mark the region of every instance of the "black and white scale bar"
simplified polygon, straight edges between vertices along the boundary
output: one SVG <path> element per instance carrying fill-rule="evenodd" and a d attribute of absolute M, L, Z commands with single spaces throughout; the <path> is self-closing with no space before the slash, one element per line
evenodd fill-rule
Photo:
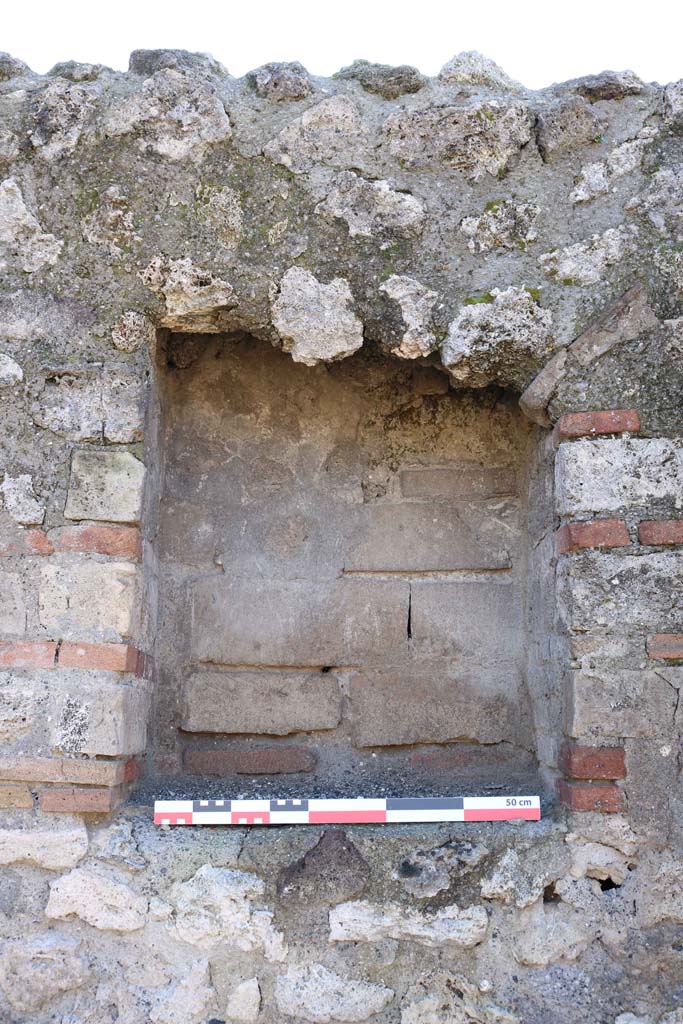
<path fill-rule="evenodd" d="M 537 795 L 485 797 L 312 799 L 271 799 L 161 800 L 155 802 L 154 822 L 158 825 L 238 825 L 323 824 L 497 821 L 508 820 L 541 820 L 540 799 Z"/>

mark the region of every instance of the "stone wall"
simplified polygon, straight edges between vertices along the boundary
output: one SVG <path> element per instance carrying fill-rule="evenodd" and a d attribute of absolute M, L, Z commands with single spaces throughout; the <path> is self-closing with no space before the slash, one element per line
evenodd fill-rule
<path fill-rule="evenodd" d="M 139 51 L 126 74 L 69 62 L 40 77 L 9 55 L 0 56 L 0 493 L 0 780 L 0 1019 L 17 1024 L 134 1024 L 242 1020 L 513 1024 L 673 1024 L 683 1018 L 683 832 L 681 828 L 681 558 L 683 334 L 681 258 L 683 86 L 644 84 L 631 73 L 605 73 L 531 93 L 479 55 L 460 54 L 430 80 L 413 70 L 358 62 L 329 80 L 313 79 L 298 65 L 268 65 L 237 81 L 210 57 L 173 51 Z M 410 393 L 425 430 L 403 438 L 412 466 L 387 453 L 402 431 L 400 415 L 372 448 L 385 475 L 355 503 L 370 518 L 395 495 L 405 510 L 428 479 L 486 434 L 474 460 L 480 469 L 512 464 L 524 486 L 509 571 L 522 596 L 511 642 L 523 681 L 516 719 L 495 735 L 510 757 L 481 767 L 486 786 L 506 785 L 531 748 L 541 770 L 544 821 L 536 824 L 254 829 L 153 829 L 148 802 L 161 778 L 179 796 L 186 788 L 180 749 L 212 752 L 206 739 L 175 742 L 176 701 L 188 679 L 169 643 L 185 607 L 210 620 L 203 587 L 227 600 L 261 542 L 255 526 L 248 546 L 236 543 L 236 525 L 247 512 L 249 482 L 288 493 L 272 452 L 290 442 L 292 418 L 276 389 L 291 380 L 321 454 L 349 423 L 328 397 L 348 385 L 358 407 L 390 416 L 397 395 Z M 270 384 L 271 419 L 240 435 L 248 416 L 220 390 L 233 353 L 245 352 Z M 218 496 L 246 491 L 217 544 L 193 546 L 211 506 L 169 517 L 169 507 L 199 488 L 203 460 Z M 451 791 L 465 785 L 477 746 L 414 748 L 427 776 L 444 771 Z M 193 550 L 213 562 L 188 605 L 173 590 Z M 455 550 L 452 519 L 420 530 L 428 563 Z M 191 637 L 190 662 L 236 664 L 203 627 Z M 328 496 L 361 474 L 359 447 L 340 451 Z M 216 472 L 230 445 L 250 451 L 234 488 Z M 370 547 L 350 575 L 377 559 L 396 524 L 379 518 Z M 248 634 L 224 614 L 216 638 L 244 644 Z M 184 414 L 198 435 L 185 460 L 178 428 Z M 270 557 L 266 573 L 271 596 L 286 559 Z M 244 782 L 273 792 L 285 783 L 272 774 Z M 399 593 L 397 618 L 407 642 L 406 595 Z M 391 402 L 381 390 L 392 375 L 403 382 Z M 376 736 L 387 739 L 389 717 L 375 713 Z M 452 714 L 444 712 L 438 739 L 451 739 Z M 411 642 L 421 628 L 411 605 Z"/>

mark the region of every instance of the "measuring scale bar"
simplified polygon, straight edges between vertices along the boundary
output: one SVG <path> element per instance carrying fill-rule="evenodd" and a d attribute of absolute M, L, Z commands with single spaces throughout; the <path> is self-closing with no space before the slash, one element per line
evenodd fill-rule
<path fill-rule="evenodd" d="M 541 820 L 540 796 L 487 797 L 308 799 L 239 799 L 155 801 L 154 820 L 155 825 L 266 825 L 450 822 Z"/>

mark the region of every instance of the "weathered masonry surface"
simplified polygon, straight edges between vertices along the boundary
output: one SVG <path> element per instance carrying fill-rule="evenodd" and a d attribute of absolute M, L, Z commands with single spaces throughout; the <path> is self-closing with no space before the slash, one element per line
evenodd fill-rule
<path fill-rule="evenodd" d="M 323 81 L 296 64 L 268 65 L 236 80 L 210 57 L 178 51 L 136 51 L 127 74 L 69 61 L 41 77 L 7 54 L 0 57 L 0 1022 L 47 1024 L 372 1021 L 376 1024 L 675 1024 L 683 1020 L 682 555 L 683 535 L 683 84 L 645 84 L 630 72 L 608 72 L 531 93 L 479 54 L 459 54 L 435 77 L 360 61 Z M 151 826 L 151 796 L 494 794 L 526 784 L 543 795 L 541 823 L 170 831 Z"/>

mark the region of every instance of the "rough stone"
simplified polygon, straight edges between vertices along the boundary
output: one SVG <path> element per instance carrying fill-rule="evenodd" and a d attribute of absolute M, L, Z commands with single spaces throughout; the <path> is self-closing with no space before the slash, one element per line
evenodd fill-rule
<path fill-rule="evenodd" d="M 449 60 L 441 69 L 438 75 L 438 80 L 445 85 L 483 86 L 494 89 L 506 91 L 521 91 L 521 86 L 507 75 L 505 71 L 493 61 L 476 51 L 466 51 L 458 54 Z"/>
<path fill-rule="evenodd" d="M 539 899 L 535 904 L 520 911 L 515 924 L 515 935 L 513 941 L 514 954 L 519 963 L 524 965 L 545 966 L 564 960 L 569 961 L 576 960 L 593 940 L 594 934 L 591 922 L 583 919 L 581 915 L 562 901 L 548 904 Z"/>
<path fill-rule="evenodd" d="M 197 190 L 196 196 L 198 205 L 197 216 L 227 248 L 232 249 L 238 246 L 244 234 L 244 216 L 239 194 L 236 190 L 228 187 L 218 188 L 202 184 Z"/>
<path fill-rule="evenodd" d="M 539 113 L 536 128 L 536 140 L 543 160 L 549 162 L 565 150 L 585 146 L 599 141 L 604 125 L 603 119 L 581 97 L 569 95 L 561 98 L 550 104 Z"/>
<path fill-rule="evenodd" d="M 393 300 L 399 304 L 406 329 L 399 344 L 391 347 L 391 352 L 399 357 L 413 359 L 427 356 L 437 348 L 437 340 L 432 324 L 432 316 L 435 305 L 439 297 L 437 293 L 426 288 L 416 280 L 406 276 L 392 275 L 381 285 L 380 290 L 384 292 Z"/>
<path fill-rule="evenodd" d="M 294 361 L 313 366 L 320 362 L 346 358 L 363 345 L 363 325 L 352 309 L 353 297 L 348 282 L 336 277 L 328 284 L 321 283 L 309 272 L 298 267 L 291 267 L 281 279 L 277 297 L 272 305 L 273 322 L 282 340 L 284 350 L 290 352 Z"/>
<path fill-rule="evenodd" d="M 97 929 L 127 932 L 138 930 L 145 925 L 148 902 L 143 896 L 137 894 L 122 876 L 94 865 L 75 869 L 51 883 L 49 900 L 45 910 L 46 916 L 53 919 L 67 919 L 73 914 Z"/>
<path fill-rule="evenodd" d="M 394 874 L 394 878 L 398 879 L 403 889 L 418 898 L 428 898 L 450 888 L 452 882 L 476 868 L 489 854 L 488 848 L 479 843 L 451 840 L 430 850 L 421 850 L 402 860 Z"/>
<path fill-rule="evenodd" d="M 239 983 L 231 993 L 226 1008 L 226 1015 L 229 1019 L 244 1022 L 252 1022 L 257 1020 L 261 1003 L 261 993 L 258 979 L 255 977 Z"/>
<path fill-rule="evenodd" d="M 45 506 L 39 502 L 35 495 L 32 476 L 28 473 L 13 477 L 6 474 L 0 487 L 6 510 L 14 521 L 24 526 L 41 525 L 45 516 Z"/>
<path fill-rule="evenodd" d="M 304 98 L 312 92 L 313 85 L 307 71 L 299 62 L 283 63 L 274 62 L 266 64 L 248 74 L 247 78 L 252 84 L 257 94 L 264 98 L 275 102 L 290 101 Z"/>
<path fill-rule="evenodd" d="M 0 387 L 10 387 L 23 381 L 23 372 L 20 365 L 13 359 L 5 353 L 0 353 Z"/>
<path fill-rule="evenodd" d="M 90 519 L 104 521 L 135 523 L 139 522 L 145 469 L 143 464 L 132 453 L 123 451 L 75 451 L 72 457 L 69 490 L 64 514 L 67 519 L 76 520 Z"/>
<path fill-rule="evenodd" d="M 469 1024 L 520 1024 L 519 1018 L 492 1002 L 489 997 L 462 976 L 432 971 L 407 990 L 401 1005 L 401 1024 Z"/>
<path fill-rule="evenodd" d="M 481 894 L 484 899 L 500 901 L 513 904 L 519 908 L 530 906 L 541 897 L 546 886 L 559 877 L 567 870 L 569 863 L 568 855 L 564 845 L 556 843 L 538 843 L 525 849 L 508 849 L 494 866 L 492 871 L 481 882 Z"/>
<path fill-rule="evenodd" d="M 393 236 L 413 238 L 421 234 L 426 218 L 426 212 L 423 204 L 413 196 L 395 188 L 386 180 L 369 181 L 352 171 L 344 171 L 339 174 L 323 201 L 316 206 L 316 211 L 325 217 L 342 219 L 347 222 L 350 238 L 359 237 Z"/>
<path fill-rule="evenodd" d="M 432 106 L 396 112 L 388 117 L 383 128 L 390 154 L 410 167 L 422 167 L 436 162 L 449 165 L 465 174 L 473 181 L 480 181 L 487 175 L 498 178 L 509 169 L 531 137 L 531 116 L 527 106 L 518 101 L 506 104 L 473 100 L 461 106 Z"/>
<path fill-rule="evenodd" d="M 480 216 L 463 218 L 459 229 L 468 239 L 468 247 L 472 253 L 488 253 L 500 248 L 524 250 L 538 237 L 535 223 L 540 213 L 540 209 L 537 205 L 530 203 L 517 204 L 507 200 L 493 201 L 489 202 Z"/>
<path fill-rule="evenodd" d="M 595 234 L 585 241 L 579 242 L 560 250 L 543 254 L 539 258 L 539 265 L 548 276 L 566 285 L 590 285 L 598 282 L 608 267 L 620 262 L 635 250 L 636 238 L 633 227 L 610 228 L 601 234 Z"/>
<path fill-rule="evenodd" d="M 387 938 L 412 941 L 428 947 L 450 947 L 471 948 L 483 942 L 488 928 L 488 918 L 484 908 L 476 905 L 461 910 L 453 904 L 437 911 L 433 916 L 426 916 L 417 911 L 407 910 L 397 903 L 375 904 L 368 901 L 355 901 L 341 904 L 330 911 L 330 942 L 376 942 Z"/>
<path fill-rule="evenodd" d="M 148 1019 L 154 1024 L 204 1024 L 211 1007 L 215 1002 L 215 992 L 210 983 L 209 962 L 203 959 L 193 961 L 187 968 L 187 972 L 154 994 L 154 1000 Z"/>
<path fill-rule="evenodd" d="M 10 178 L 0 183 L 0 269 L 5 269 L 7 265 L 1 257 L 5 256 L 10 260 L 17 260 L 22 270 L 28 273 L 38 272 L 45 267 L 54 265 L 58 258 L 64 243 L 51 234 L 44 233 L 37 219 L 28 209 L 16 181 Z"/>
<path fill-rule="evenodd" d="M 88 852 L 88 834 L 81 820 L 64 815 L 57 820 L 36 816 L 32 813 L 20 819 L 15 815 L 12 820 L 5 821 L 0 828 L 0 864 L 28 863 L 52 871 L 65 870 L 75 867 Z"/>
<path fill-rule="evenodd" d="M 331 1021 L 360 1022 L 375 1014 L 380 1013 L 393 999 L 394 991 L 382 985 L 342 977 L 317 962 L 308 966 L 290 967 L 286 974 L 276 977 L 275 1000 L 278 1010 L 283 1014 L 319 1024 L 327 1024 Z"/>
<path fill-rule="evenodd" d="M 649 129 L 643 129 L 638 138 L 622 143 L 613 149 L 604 161 L 596 161 L 582 167 L 570 196 L 571 203 L 580 203 L 587 202 L 610 191 L 616 179 L 640 169 L 648 145 L 653 139 Z"/>
<path fill-rule="evenodd" d="M 679 127 L 683 122 L 683 80 L 668 84 L 665 88 L 663 94 L 663 107 L 665 120 L 675 127 Z"/>
<path fill-rule="evenodd" d="M 587 366 L 595 360 L 621 343 L 634 339 L 656 327 L 659 322 L 648 301 L 647 291 L 642 284 L 637 283 L 610 305 L 574 340 L 569 348 L 569 352 L 583 366 Z"/>
<path fill-rule="evenodd" d="M 87 961 L 79 952 L 80 940 L 53 930 L 8 943 L 0 956 L 0 985 L 11 1007 L 19 1014 L 32 1014 L 63 994 L 79 988 L 87 982 L 89 974 Z"/>
<path fill-rule="evenodd" d="M 379 95 L 388 100 L 394 100 L 403 95 L 413 94 L 420 91 L 427 83 L 427 79 L 414 67 L 406 65 L 394 66 L 372 63 L 365 60 L 357 60 L 347 67 L 343 68 L 334 75 L 335 79 L 357 80 L 366 92 Z"/>
<path fill-rule="evenodd" d="M 153 323 L 143 314 L 133 311 L 127 311 L 112 328 L 111 334 L 113 346 L 122 352 L 130 354 L 145 346 L 152 347 L 155 337 L 155 329 Z"/>
<path fill-rule="evenodd" d="M 317 163 L 346 167 L 349 159 L 349 150 L 362 139 L 364 129 L 359 108 L 353 100 L 343 95 L 334 95 L 326 98 L 310 107 L 299 117 L 290 122 L 279 134 L 264 147 L 264 154 L 275 163 L 283 165 L 296 174 L 302 173 Z"/>
<path fill-rule="evenodd" d="M 645 90 L 645 85 L 634 72 L 628 70 L 621 72 L 607 71 L 594 75 L 588 75 L 566 84 L 591 102 L 595 102 L 607 100 L 619 100 L 629 96 L 642 94 Z"/>
<path fill-rule="evenodd" d="M 316 844 L 300 858 L 280 871 L 277 881 L 277 892 L 283 899 L 307 903 L 337 903 L 349 900 L 363 890 L 369 878 L 369 867 L 343 829 L 327 829 Z"/>
<path fill-rule="evenodd" d="M 525 288 L 510 287 L 504 290 L 495 289 L 482 300 L 463 307 L 457 317 L 451 322 L 448 335 L 442 346 L 442 360 L 455 382 L 475 387 L 484 387 L 490 384 L 525 386 L 552 354 L 554 342 L 551 330 L 552 316 L 549 311 L 540 307 Z"/>
<path fill-rule="evenodd" d="M 183 941 L 199 948 L 209 950 L 220 946 L 237 948 L 246 952 L 261 951 L 268 961 L 279 962 L 286 956 L 286 947 L 282 934 L 275 929 L 272 922 L 273 914 L 253 902 L 263 896 L 265 889 L 263 881 L 254 874 L 237 870 L 213 867 L 207 864 L 202 866 L 188 881 L 176 884 L 172 894 L 174 913 L 170 926 L 177 937 Z"/>
<path fill-rule="evenodd" d="M 149 289 L 164 298 L 165 312 L 159 319 L 159 325 L 173 330 L 191 329 L 210 333 L 221 329 L 223 325 L 220 316 L 221 312 L 236 305 L 233 286 L 228 282 L 216 277 L 212 272 L 197 266 L 188 258 L 172 259 L 162 256 L 155 256 L 140 275 L 143 282 Z"/>

